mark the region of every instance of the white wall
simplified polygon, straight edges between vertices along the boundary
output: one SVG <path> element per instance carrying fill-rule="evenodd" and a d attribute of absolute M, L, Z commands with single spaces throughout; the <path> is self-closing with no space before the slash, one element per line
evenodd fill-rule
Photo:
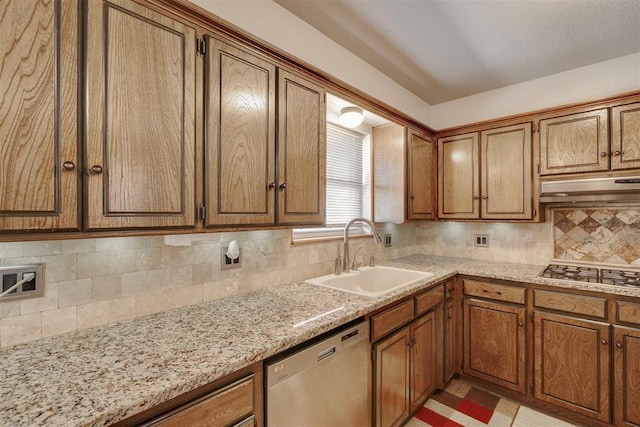
<path fill-rule="evenodd" d="M 359 89 L 422 123 L 429 123 L 430 105 L 407 90 L 378 70 L 361 59 L 279 5 L 271 0 L 190 0 L 195 4 L 271 44 Z"/>
<path fill-rule="evenodd" d="M 435 129 L 442 129 L 464 124 L 476 122 L 573 103 L 590 101 L 640 89 L 640 53 L 619 58 L 536 79 L 432 106 L 429 125 Z"/>

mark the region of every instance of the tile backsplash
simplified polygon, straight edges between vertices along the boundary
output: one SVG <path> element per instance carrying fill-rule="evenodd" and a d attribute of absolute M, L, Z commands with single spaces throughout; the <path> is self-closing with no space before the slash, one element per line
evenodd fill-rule
<path fill-rule="evenodd" d="M 556 209 L 553 214 L 554 234 L 554 258 L 577 261 L 594 262 L 622 265 L 640 266 L 640 210 L 629 208 L 588 208 L 583 209 Z"/>

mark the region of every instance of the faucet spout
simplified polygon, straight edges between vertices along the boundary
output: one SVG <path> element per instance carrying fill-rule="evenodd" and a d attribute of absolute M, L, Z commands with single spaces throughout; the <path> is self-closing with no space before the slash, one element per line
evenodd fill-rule
<path fill-rule="evenodd" d="M 371 230 L 373 237 L 374 242 L 377 244 L 381 242 L 381 239 L 379 235 L 376 230 L 375 225 L 372 221 L 366 218 L 360 217 L 356 217 L 347 223 L 344 229 L 344 238 L 343 261 L 343 271 L 348 272 L 350 271 L 349 246 L 349 230 L 351 226 L 355 223 L 364 223 L 368 225 Z"/>

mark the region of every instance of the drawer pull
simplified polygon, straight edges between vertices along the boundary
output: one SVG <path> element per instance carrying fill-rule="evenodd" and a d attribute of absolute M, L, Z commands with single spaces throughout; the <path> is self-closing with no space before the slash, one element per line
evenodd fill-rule
<path fill-rule="evenodd" d="M 519 321 L 518 324 L 519 327 L 523 327 L 524 325 L 525 324 L 521 321 Z"/>
<path fill-rule="evenodd" d="M 617 349 L 618 348 L 623 348 L 623 347 L 622 343 L 618 342 L 616 344 Z"/>
<path fill-rule="evenodd" d="M 603 340 L 605 339 L 601 340 L 601 344 L 604 345 L 606 345 L 608 343 L 607 340 Z"/>

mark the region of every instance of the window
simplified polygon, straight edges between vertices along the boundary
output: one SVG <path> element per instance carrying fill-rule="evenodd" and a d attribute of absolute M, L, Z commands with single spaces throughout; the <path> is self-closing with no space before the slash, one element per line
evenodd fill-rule
<path fill-rule="evenodd" d="M 371 212 L 370 145 L 370 137 L 327 122 L 326 155 L 326 228 L 302 229 L 294 230 L 294 240 L 324 237 L 341 235 L 344 227 L 350 219 L 361 216 L 370 217 Z M 360 229 L 354 226 L 351 233 L 368 232 L 368 228 Z"/>

